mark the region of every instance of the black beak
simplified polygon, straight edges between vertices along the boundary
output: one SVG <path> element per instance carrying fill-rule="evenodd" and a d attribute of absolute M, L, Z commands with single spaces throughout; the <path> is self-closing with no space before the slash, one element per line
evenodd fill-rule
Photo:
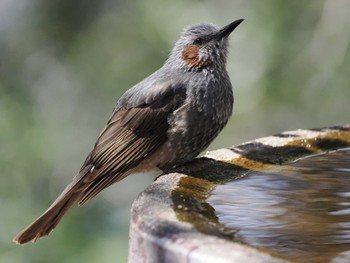
<path fill-rule="evenodd" d="M 232 22 L 221 29 L 220 30 L 219 32 L 215 34 L 214 39 L 219 40 L 223 38 L 228 36 L 239 24 L 243 22 L 244 19 L 240 19 L 233 22 Z"/>

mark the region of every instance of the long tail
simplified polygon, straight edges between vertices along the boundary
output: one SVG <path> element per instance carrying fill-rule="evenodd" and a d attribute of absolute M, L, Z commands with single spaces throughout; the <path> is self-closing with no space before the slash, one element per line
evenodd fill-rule
<path fill-rule="evenodd" d="M 49 234 L 57 225 L 65 214 L 74 204 L 78 202 L 81 197 L 81 192 L 76 189 L 77 183 L 71 183 L 45 212 L 31 224 L 27 228 L 23 230 L 14 238 L 14 242 L 18 244 L 23 244 L 28 242 L 32 240 L 34 242 L 40 238 Z"/>

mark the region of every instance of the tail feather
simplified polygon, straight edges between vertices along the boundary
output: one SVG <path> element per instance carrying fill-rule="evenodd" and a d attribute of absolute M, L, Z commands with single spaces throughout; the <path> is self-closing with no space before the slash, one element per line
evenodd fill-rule
<path fill-rule="evenodd" d="M 13 241 L 19 244 L 24 244 L 32 240 L 34 242 L 40 238 L 48 235 L 57 225 L 68 210 L 75 204 L 79 202 L 82 197 L 84 186 L 85 188 L 86 182 L 83 181 L 85 177 L 92 174 L 91 169 L 92 165 L 86 165 L 73 179 L 73 180 L 64 190 L 60 195 L 44 213 L 25 229 L 20 232 L 14 239 Z"/>
<path fill-rule="evenodd" d="M 76 203 L 77 203 L 81 195 L 79 192 L 71 191 L 66 191 L 69 189 L 66 189 L 47 210 L 37 219 L 25 229 L 18 234 L 13 240 L 18 244 L 23 244 L 28 242 L 32 240 L 34 242 L 40 238 L 45 236 L 49 234 L 57 225 L 68 210 Z"/>

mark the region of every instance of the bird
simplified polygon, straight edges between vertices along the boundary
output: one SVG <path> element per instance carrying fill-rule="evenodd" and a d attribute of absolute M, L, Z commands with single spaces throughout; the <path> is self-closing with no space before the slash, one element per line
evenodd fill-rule
<path fill-rule="evenodd" d="M 40 238 L 48 235 L 57 225 L 68 210 L 77 204 L 81 206 L 94 197 L 104 189 L 126 177 L 131 174 L 143 172 L 165 171 L 184 164 L 192 160 L 205 150 L 227 123 L 232 113 L 234 100 L 231 82 L 226 67 L 228 52 L 228 38 L 231 33 L 244 19 L 238 19 L 221 28 L 211 23 L 202 23 L 189 26 L 183 30 L 162 67 L 125 92 L 118 101 L 107 124 L 100 134 L 92 150 L 88 155 L 78 173 L 74 176 L 72 181 L 45 212 L 13 239 L 18 244 L 24 244 L 30 241 L 35 242 Z"/>

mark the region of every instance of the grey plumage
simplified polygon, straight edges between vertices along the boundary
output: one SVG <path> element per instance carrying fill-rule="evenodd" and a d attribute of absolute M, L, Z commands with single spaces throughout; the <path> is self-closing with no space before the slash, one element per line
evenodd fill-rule
<path fill-rule="evenodd" d="M 72 205 L 76 203 L 83 205 L 105 188 L 129 175 L 138 171 L 161 170 L 190 161 L 206 148 L 224 127 L 232 113 L 233 99 L 232 89 L 226 66 L 228 36 L 243 20 L 238 20 L 221 29 L 214 24 L 201 24 L 188 27 L 184 30 L 163 67 L 127 91 L 120 99 L 114 109 L 112 115 L 105 128 L 101 133 L 93 149 L 86 159 L 81 169 L 72 181 L 45 213 L 14 238 L 16 242 L 22 244 L 49 234 Z"/>

